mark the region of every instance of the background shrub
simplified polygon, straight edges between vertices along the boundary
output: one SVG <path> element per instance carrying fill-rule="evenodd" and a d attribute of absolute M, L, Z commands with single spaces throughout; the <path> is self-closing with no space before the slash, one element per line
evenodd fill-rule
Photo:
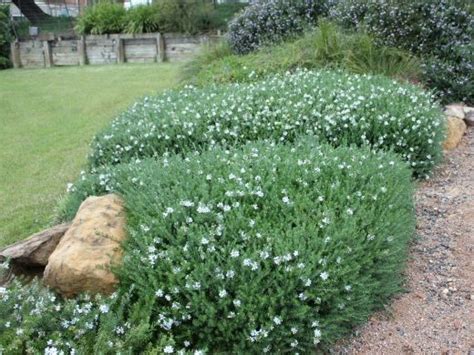
<path fill-rule="evenodd" d="M 9 59 L 10 55 L 10 43 L 13 37 L 11 33 L 11 29 L 10 16 L 9 6 L 0 5 L 0 69 L 5 69 L 11 66 L 11 63 Z"/>
<path fill-rule="evenodd" d="M 170 32 L 195 33 L 208 30 L 212 28 L 212 20 L 214 8 L 212 6 L 210 1 L 206 0 L 155 0 L 160 18 L 161 26 L 160 30 L 164 32 Z"/>
<path fill-rule="evenodd" d="M 76 31 L 83 34 L 103 34 L 120 33 L 124 31 L 126 24 L 126 11 L 122 4 L 115 3 L 107 1 L 102 1 L 90 7 L 87 7 L 82 15 L 77 18 Z"/>
<path fill-rule="evenodd" d="M 406 254 L 406 245 L 415 230 L 409 169 L 393 153 L 376 153 L 368 149 L 342 148 L 334 149 L 318 143 L 316 137 L 308 137 L 291 146 L 254 143 L 232 151 L 219 149 L 182 158 L 175 156 L 166 159 L 100 169 L 96 175 L 86 175 L 73 187 L 67 210 L 74 211 L 85 196 L 113 191 L 122 194 L 126 202 L 129 235 L 123 267 L 120 276 L 122 291 L 133 287 L 134 298 L 142 311 L 142 318 L 150 321 L 153 338 L 163 334 L 169 335 L 175 347 L 220 352 L 280 353 L 290 351 L 308 351 L 320 342 L 326 345 L 339 337 L 353 325 L 366 319 L 370 312 L 384 303 L 400 287 L 400 274 Z"/>
<path fill-rule="evenodd" d="M 432 96 L 411 85 L 403 85 L 383 77 L 360 76 L 327 71 L 316 72 L 298 71 L 293 74 L 276 75 L 256 83 L 213 86 L 206 88 L 188 88 L 153 97 L 147 97 L 122 114 L 94 139 L 90 161 L 92 167 L 139 160 L 147 157 L 206 150 L 215 145 L 233 147 L 252 141 L 263 139 L 280 143 L 292 142 L 301 135 L 314 134 L 321 140 L 337 146 L 343 144 L 369 145 L 377 149 L 392 149 L 408 161 L 417 174 L 428 173 L 441 155 L 440 147 L 444 132 L 443 117 L 439 108 L 432 100 Z"/>
<path fill-rule="evenodd" d="M 330 0 L 257 0 L 245 9 L 240 15 L 233 19 L 229 25 L 228 39 L 231 47 L 237 54 L 245 54 L 255 50 L 266 44 L 278 42 L 295 34 L 300 33 L 309 25 L 315 23 L 318 17 L 327 13 Z"/>
<path fill-rule="evenodd" d="M 463 100 L 469 103 L 473 101 L 473 92 L 466 90 L 465 85 L 472 77 L 472 52 L 462 59 L 458 58 L 464 47 L 472 49 L 474 30 L 474 16 L 463 6 L 458 2 L 443 0 L 420 0 L 408 1 L 398 0 L 382 1 L 360 0 L 346 0 L 338 2 L 337 6 L 331 9 L 331 17 L 346 26 L 366 30 L 375 35 L 381 44 L 403 48 L 428 59 L 424 74 L 428 83 L 435 85 L 445 101 L 454 101 Z M 432 71 L 433 65 L 437 68 Z"/>
<path fill-rule="evenodd" d="M 419 60 L 414 57 L 407 52 L 392 47 L 378 46 L 370 35 L 362 33 L 347 32 L 334 24 L 322 19 L 317 27 L 294 39 L 284 41 L 280 44 L 264 47 L 252 53 L 243 56 L 239 55 L 233 55 L 230 46 L 225 42 L 212 45 L 205 49 L 195 58 L 186 65 L 182 73 L 182 80 L 193 85 L 204 86 L 211 83 L 248 82 L 257 80 L 271 73 L 281 73 L 299 68 L 305 68 L 309 69 L 320 68 L 344 69 L 350 72 L 358 74 L 382 74 L 391 77 L 413 81 L 419 81 L 421 70 Z"/>
<path fill-rule="evenodd" d="M 129 33 L 148 33 L 155 32 L 159 31 L 160 25 L 160 18 L 159 13 L 156 6 L 152 5 L 142 5 L 140 6 L 133 7 L 127 10 L 125 31 Z"/>

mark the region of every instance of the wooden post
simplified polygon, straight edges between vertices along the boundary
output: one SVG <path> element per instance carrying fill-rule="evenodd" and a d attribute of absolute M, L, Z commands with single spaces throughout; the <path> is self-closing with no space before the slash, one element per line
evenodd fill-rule
<path fill-rule="evenodd" d="M 52 53 L 51 46 L 51 42 L 49 41 L 43 41 L 43 45 L 44 63 L 46 68 L 50 68 L 54 66 L 53 58 Z"/>
<path fill-rule="evenodd" d="M 21 68 L 20 48 L 20 44 L 17 39 L 15 41 L 11 43 L 11 60 L 13 64 L 14 68 Z"/>
<path fill-rule="evenodd" d="M 85 36 L 81 36 L 79 40 L 78 41 L 78 47 L 79 65 L 82 66 L 83 66 L 87 64 L 87 60 L 86 45 Z"/>
<path fill-rule="evenodd" d="M 166 54 L 164 36 L 160 33 L 158 33 L 156 37 L 157 44 L 156 51 L 156 62 L 158 62 L 160 63 L 165 61 L 166 59 Z"/>
<path fill-rule="evenodd" d="M 125 63 L 125 56 L 124 39 L 120 38 L 118 38 L 117 41 L 117 50 L 116 48 L 117 54 L 117 63 L 121 64 Z"/>

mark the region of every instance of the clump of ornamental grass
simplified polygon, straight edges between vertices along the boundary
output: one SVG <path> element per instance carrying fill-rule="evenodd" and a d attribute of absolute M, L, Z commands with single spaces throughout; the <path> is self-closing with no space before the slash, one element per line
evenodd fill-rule
<path fill-rule="evenodd" d="M 411 171 L 394 153 L 375 152 L 367 148 L 320 146 L 316 137 L 309 137 L 291 146 L 257 142 L 235 150 L 216 148 L 204 153 L 102 168 L 96 174 L 83 176 L 72 188 L 64 215 L 70 218 L 85 196 L 114 192 L 122 195 L 126 203 L 129 234 L 123 266 L 119 272 L 122 292 L 133 290 L 131 296 L 141 324 L 128 323 L 132 327 L 148 330 L 131 350 L 142 351 L 159 343 L 169 350 L 204 351 L 212 353 L 241 352 L 253 353 L 321 350 L 359 323 L 365 321 L 371 312 L 383 305 L 400 287 L 407 245 L 414 232 Z M 122 350 L 123 343 L 113 343 L 114 350 Z"/>
<path fill-rule="evenodd" d="M 199 86 L 205 86 L 211 83 L 249 82 L 258 80 L 270 74 L 281 73 L 299 68 L 314 69 L 328 68 L 333 69 L 343 69 L 356 74 L 379 74 L 406 81 L 420 81 L 421 68 L 419 60 L 405 51 L 391 47 L 378 45 L 368 33 L 348 31 L 326 20 L 320 20 L 318 26 L 298 37 L 287 40 L 279 44 L 263 47 L 258 50 L 246 55 L 239 55 L 233 54 L 228 43 L 224 41 L 204 48 L 199 55 L 185 65 L 182 74 L 182 82 Z"/>
<path fill-rule="evenodd" d="M 312 134 L 322 142 L 327 142 L 335 146 L 344 145 L 368 145 L 376 149 L 393 150 L 409 163 L 416 175 L 428 174 L 441 156 L 441 143 L 444 133 L 443 116 L 432 95 L 414 86 L 401 84 L 382 76 L 352 75 L 342 72 L 299 70 L 292 74 L 278 74 L 255 83 L 225 85 L 200 88 L 189 87 L 157 96 L 147 97 L 138 102 L 114 120 L 111 125 L 96 136 L 93 142 L 89 161 L 92 168 L 101 166 L 141 160 L 147 157 L 159 157 L 171 154 L 184 154 L 194 151 L 205 151 L 217 145 L 236 147 L 251 141 L 265 140 L 269 142 L 290 143 L 303 135 Z"/>

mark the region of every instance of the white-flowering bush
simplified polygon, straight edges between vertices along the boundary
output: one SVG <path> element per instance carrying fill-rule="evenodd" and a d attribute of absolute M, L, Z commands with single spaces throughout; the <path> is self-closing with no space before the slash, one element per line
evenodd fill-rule
<path fill-rule="evenodd" d="M 407 244 L 414 231 L 411 172 L 393 153 L 374 152 L 367 149 L 320 146 L 314 136 L 291 145 L 271 145 L 267 143 L 253 143 L 236 150 L 213 149 L 203 154 L 192 154 L 185 158 L 179 156 L 99 169 L 96 175 L 86 175 L 73 187 L 69 202 L 71 215 L 85 196 L 115 192 L 121 194 L 126 202 L 129 237 L 120 278 L 122 290 L 134 289 L 132 297 L 141 313 L 141 318 L 150 324 L 150 346 L 166 335 L 174 350 L 203 351 L 210 353 L 263 353 L 308 352 L 321 345 L 326 346 L 364 319 L 398 290 Z M 133 352 L 141 351 L 149 344 L 141 344 Z"/>
<path fill-rule="evenodd" d="M 97 136 L 93 142 L 90 162 L 93 167 L 139 160 L 148 157 L 207 150 L 217 145 L 233 147 L 264 138 L 270 142 L 291 143 L 301 135 L 312 134 L 322 142 L 328 142 L 336 146 L 345 144 L 368 145 L 377 149 L 393 150 L 409 162 L 413 170 L 418 174 L 428 173 L 440 157 L 444 128 L 442 114 L 431 95 L 412 85 L 404 85 L 383 77 L 322 71 L 316 72 L 298 71 L 293 74 L 275 75 L 260 82 L 185 89 L 143 99 L 122 114 L 106 129 Z"/>
<path fill-rule="evenodd" d="M 229 25 L 228 40 L 231 47 L 236 53 L 245 54 L 255 50 L 265 44 L 278 42 L 296 33 L 300 33 L 309 25 L 315 23 L 318 17 L 326 15 L 331 0 L 257 0 L 250 5 L 238 16 L 232 20 Z"/>
<path fill-rule="evenodd" d="M 340 0 L 337 5 L 330 9 L 330 17 L 347 27 L 354 27 L 359 30 L 365 30 L 376 36 L 380 43 L 408 50 L 415 54 L 427 59 L 425 74 L 426 82 L 439 90 L 443 99 L 447 101 L 460 101 L 473 102 L 474 98 L 472 89 L 473 69 L 473 58 L 472 47 L 474 36 L 474 16 L 457 2 L 446 0 L 396 0 L 384 1 L 362 0 Z M 462 48 L 470 49 L 459 57 Z"/>

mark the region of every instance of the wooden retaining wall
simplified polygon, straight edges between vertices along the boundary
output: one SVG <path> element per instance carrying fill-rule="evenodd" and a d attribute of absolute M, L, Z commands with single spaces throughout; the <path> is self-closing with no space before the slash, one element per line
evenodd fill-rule
<path fill-rule="evenodd" d="M 35 68 L 59 66 L 98 65 L 128 63 L 143 63 L 169 61 L 174 62 L 187 60 L 197 53 L 199 49 L 203 44 L 219 40 L 220 36 L 214 35 L 207 35 L 189 36 L 181 34 L 171 34 L 150 33 L 137 35 L 127 34 L 95 35 L 84 36 L 74 39 L 63 39 L 59 38 L 40 40 L 17 41 L 11 44 L 11 57 L 15 68 Z"/>

